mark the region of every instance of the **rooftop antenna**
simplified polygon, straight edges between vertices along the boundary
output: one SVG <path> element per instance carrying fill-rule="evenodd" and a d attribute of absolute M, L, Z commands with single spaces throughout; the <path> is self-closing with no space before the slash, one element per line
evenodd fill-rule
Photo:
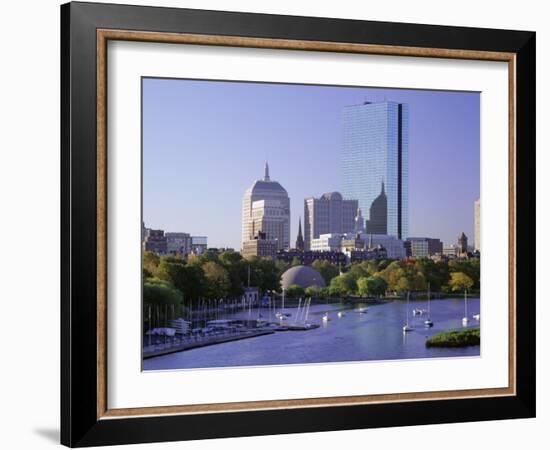
<path fill-rule="evenodd" d="M 264 181 L 270 181 L 269 172 L 269 166 L 267 161 L 266 159 L 264 170 Z"/>

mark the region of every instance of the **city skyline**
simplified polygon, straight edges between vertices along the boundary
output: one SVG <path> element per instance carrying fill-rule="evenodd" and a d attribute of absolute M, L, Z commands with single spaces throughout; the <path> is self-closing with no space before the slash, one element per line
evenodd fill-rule
<path fill-rule="evenodd" d="M 290 241 L 292 247 L 297 235 L 299 218 L 303 220 L 303 200 L 332 191 L 341 191 L 340 162 L 342 147 L 342 108 L 366 101 L 384 101 L 388 96 L 392 101 L 407 103 L 410 109 L 409 168 L 409 235 L 440 238 L 447 244 L 454 243 L 462 230 L 472 239 L 474 227 L 472 203 L 479 198 L 479 94 L 392 89 L 154 79 L 145 78 L 143 88 L 143 218 L 147 227 L 208 236 L 210 247 L 232 247 L 239 251 L 241 238 L 241 203 L 243 194 L 261 175 L 265 160 L 270 162 L 272 179 L 281 183 L 290 198 Z"/>

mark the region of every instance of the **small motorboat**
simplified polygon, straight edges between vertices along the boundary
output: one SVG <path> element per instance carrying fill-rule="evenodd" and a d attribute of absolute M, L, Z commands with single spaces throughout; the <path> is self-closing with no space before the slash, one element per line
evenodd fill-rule
<path fill-rule="evenodd" d="M 325 312 L 322 317 L 322 321 L 324 322 L 328 322 L 330 320 L 329 317 L 328 312 Z"/>
<path fill-rule="evenodd" d="M 368 308 L 366 307 L 359 307 L 361 308 L 356 308 L 358 309 L 354 310 L 360 314 L 366 314 L 368 312 Z"/>
<path fill-rule="evenodd" d="M 345 316 L 345 313 L 341 311 L 340 310 L 337 314 L 338 319 L 339 318 L 343 318 L 341 317 Z"/>
<path fill-rule="evenodd" d="M 424 325 L 426 328 L 430 328 L 433 327 L 434 323 L 428 318 L 428 319 L 424 321 Z"/>
<path fill-rule="evenodd" d="M 480 320 L 480 314 L 475 314 L 471 317 L 474 317 L 472 318 L 478 321 Z"/>
<path fill-rule="evenodd" d="M 404 325 L 402 329 L 404 333 L 405 332 L 408 332 L 413 331 L 413 328 L 407 324 L 405 325 Z"/>

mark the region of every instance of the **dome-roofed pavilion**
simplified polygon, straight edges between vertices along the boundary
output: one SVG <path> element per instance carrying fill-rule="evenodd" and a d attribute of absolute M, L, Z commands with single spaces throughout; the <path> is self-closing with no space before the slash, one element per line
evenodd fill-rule
<path fill-rule="evenodd" d="M 282 288 L 286 290 L 292 285 L 298 285 L 305 289 L 310 286 L 325 287 L 325 282 L 321 274 L 316 270 L 308 266 L 300 265 L 291 268 L 284 272 L 281 278 L 281 282 Z"/>

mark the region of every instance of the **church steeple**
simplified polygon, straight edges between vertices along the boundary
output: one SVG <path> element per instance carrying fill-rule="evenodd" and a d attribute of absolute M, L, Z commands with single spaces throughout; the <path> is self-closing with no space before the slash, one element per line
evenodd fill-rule
<path fill-rule="evenodd" d="M 385 185 L 383 180 L 381 183 L 381 191 L 378 197 L 375 198 L 370 207 L 369 215 L 369 219 L 366 224 L 366 232 L 369 234 L 387 234 L 388 227 L 387 222 L 387 197 L 385 193 Z"/>
<path fill-rule="evenodd" d="M 304 251 L 304 241 L 302 233 L 301 220 L 301 218 L 299 218 L 299 228 L 297 237 L 296 242 L 296 249 L 302 251 Z"/>
<path fill-rule="evenodd" d="M 269 170 L 269 166 L 267 161 L 265 162 L 264 173 L 264 181 L 270 181 Z"/>
<path fill-rule="evenodd" d="M 365 232 L 364 221 L 362 214 L 361 208 L 358 208 L 357 212 L 357 216 L 355 218 L 355 223 L 354 230 L 355 234 L 359 234 Z"/>

